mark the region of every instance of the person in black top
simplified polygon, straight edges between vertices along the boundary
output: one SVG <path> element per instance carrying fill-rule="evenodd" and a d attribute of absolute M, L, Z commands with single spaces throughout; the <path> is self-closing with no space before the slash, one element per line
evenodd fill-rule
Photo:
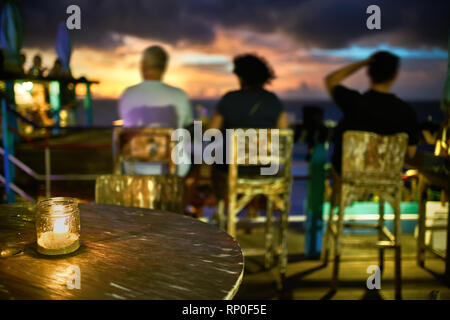
<path fill-rule="evenodd" d="M 239 90 L 229 92 L 222 97 L 218 104 L 215 112 L 211 119 L 209 127 L 222 130 L 224 146 L 226 145 L 226 137 L 225 130 L 237 128 L 276 128 L 283 129 L 288 128 L 288 124 L 287 115 L 281 102 L 275 94 L 264 89 L 264 86 L 270 82 L 275 77 L 273 71 L 263 58 L 249 54 L 234 57 L 234 72 L 238 79 L 240 86 Z M 213 168 L 213 177 L 215 193 L 220 197 L 226 194 L 226 181 L 228 166 L 224 163 L 227 158 L 226 152 L 226 148 L 224 147 L 223 157 L 223 164 L 215 164 Z M 260 175 L 260 168 L 257 166 L 241 166 L 238 172 L 250 175 Z M 255 216 L 258 200 L 255 198 L 249 206 L 249 216 Z"/>
<path fill-rule="evenodd" d="M 275 128 L 284 129 L 288 127 L 287 115 L 281 102 L 275 94 L 264 89 L 264 86 L 274 78 L 274 73 L 268 64 L 262 58 L 249 54 L 234 57 L 234 72 L 238 78 L 241 89 L 227 93 L 222 97 L 210 122 L 209 128 L 219 129 L 223 131 L 224 141 L 224 146 L 226 136 L 225 129 L 244 128 Z M 227 166 L 225 165 L 216 165 L 217 168 L 223 171 L 227 171 Z M 224 161 L 226 156 L 224 151 Z"/>
<path fill-rule="evenodd" d="M 275 94 L 264 89 L 265 85 L 275 78 L 274 73 L 268 64 L 262 58 L 249 54 L 234 57 L 234 72 L 239 80 L 240 90 L 232 91 L 224 95 L 219 102 L 210 123 L 210 128 L 222 129 L 241 128 L 287 128 L 287 117 L 281 102 Z"/>
<path fill-rule="evenodd" d="M 391 53 L 384 51 L 378 51 L 368 59 L 349 65 L 332 73 L 325 78 L 325 85 L 330 95 L 343 113 L 343 118 L 337 126 L 334 141 L 334 151 L 332 159 L 333 166 L 337 173 L 341 172 L 342 141 L 343 133 L 347 130 L 367 131 L 387 135 L 403 132 L 407 133 L 409 138 L 408 143 L 407 158 L 412 159 L 416 152 L 419 139 L 419 125 L 416 112 L 411 106 L 391 93 L 391 88 L 398 74 L 399 58 Z M 363 94 L 339 84 L 346 78 L 366 66 L 368 67 L 368 74 L 371 84 L 370 89 Z"/>

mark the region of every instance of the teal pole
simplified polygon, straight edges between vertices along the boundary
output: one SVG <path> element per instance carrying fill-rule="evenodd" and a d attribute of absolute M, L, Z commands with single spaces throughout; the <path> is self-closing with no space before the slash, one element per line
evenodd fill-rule
<path fill-rule="evenodd" d="M 2 98 L 1 102 L 2 114 L 2 136 L 4 153 L 3 157 L 4 163 L 4 175 L 5 183 L 6 197 L 7 203 L 15 203 L 16 201 L 15 193 L 11 188 L 11 183 L 13 183 L 14 178 L 14 174 L 12 174 L 13 167 L 9 161 L 9 154 L 13 154 L 13 150 L 14 144 L 13 138 L 8 129 L 9 118 L 8 115 L 6 100 Z"/>
<path fill-rule="evenodd" d="M 88 126 L 92 126 L 93 121 L 92 104 L 91 92 L 90 87 L 90 83 L 86 83 L 86 91 L 84 100 L 85 116 L 85 125 Z"/>
<path fill-rule="evenodd" d="M 13 81 L 9 81 L 7 82 L 6 83 L 6 92 L 7 98 L 10 102 L 9 105 L 12 109 L 16 110 L 15 97 L 15 93 L 14 88 L 15 82 Z M 18 130 L 18 121 L 19 120 L 14 117 L 8 117 L 8 122 L 10 126 L 17 130 Z M 19 140 L 19 138 L 14 135 L 10 135 L 11 143 L 15 143 L 14 142 Z"/>
<path fill-rule="evenodd" d="M 311 160 L 309 166 L 309 177 L 307 189 L 307 199 L 306 214 L 307 218 L 306 222 L 305 241 L 305 254 L 307 258 L 314 259 L 319 259 L 321 254 L 323 221 L 322 217 L 323 209 L 323 201 L 325 186 L 325 180 L 326 176 L 325 165 L 327 161 L 327 149 L 323 143 L 318 143 L 314 148 Z"/>
<path fill-rule="evenodd" d="M 58 127 L 60 126 L 60 115 L 59 113 L 61 108 L 60 89 L 60 82 L 58 81 L 54 81 L 50 82 L 50 103 L 52 110 L 54 113 L 54 125 Z M 58 129 L 54 129 L 52 133 L 57 134 L 61 131 Z"/>
<path fill-rule="evenodd" d="M 15 97 L 15 93 L 14 89 L 15 81 L 7 81 L 6 84 L 6 91 L 7 101 L 4 102 L 8 105 L 9 100 L 9 108 L 16 110 Z M 17 140 L 18 142 L 18 138 L 9 131 L 11 130 L 7 130 L 8 144 L 9 148 L 8 149 L 8 153 L 13 156 L 15 155 L 14 145 Z M 14 116 L 10 116 L 7 113 L 7 123 L 11 127 L 18 131 L 18 119 Z M 9 166 L 10 179 L 11 183 L 15 181 L 15 167 L 12 165 Z"/>

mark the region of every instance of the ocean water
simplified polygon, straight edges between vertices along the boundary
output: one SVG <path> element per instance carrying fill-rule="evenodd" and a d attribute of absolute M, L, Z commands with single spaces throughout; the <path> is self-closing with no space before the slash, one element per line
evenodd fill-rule
<path fill-rule="evenodd" d="M 324 116 L 325 120 L 339 121 L 342 116 L 340 109 L 331 101 L 282 100 L 292 122 L 301 122 L 303 118 L 302 111 L 303 106 L 310 105 L 318 106 L 324 110 Z M 117 108 L 117 99 L 93 99 L 93 117 L 95 126 L 108 126 L 113 124 L 111 123 L 119 118 Z M 425 122 L 430 116 L 433 122 L 440 124 L 443 120 L 443 115 L 440 109 L 440 101 L 409 101 L 410 105 L 416 110 L 420 122 Z M 211 116 L 218 101 L 216 100 L 192 100 L 192 104 L 195 118 L 199 116 L 197 107 L 201 106 L 204 111 L 208 116 Z M 80 109 L 79 115 L 81 122 L 84 117 L 83 113 Z"/>

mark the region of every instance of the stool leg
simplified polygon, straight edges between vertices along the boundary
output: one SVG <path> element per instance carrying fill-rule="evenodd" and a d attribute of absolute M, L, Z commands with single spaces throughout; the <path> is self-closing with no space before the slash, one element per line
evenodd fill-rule
<path fill-rule="evenodd" d="M 288 221 L 288 217 L 290 209 L 290 194 L 289 192 L 283 195 L 284 199 L 284 207 L 281 214 L 280 231 L 281 246 L 280 263 L 280 273 L 281 285 L 283 285 L 287 266 L 288 258 L 287 237 Z"/>
<path fill-rule="evenodd" d="M 328 218 L 326 231 L 324 239 L 323 250 L 323 264 L 324 266 L 328 265 L 329 259 L 330 244 L 332 236 L 332 232 L 333 216 L 335 203 L 336 191 L 335 192 L 336 187 L 334 185 L 330 201 L 329 217 Z"/>
<path fill-rule="evenodd" d="M 380 197 L 379 206 L 379 211 L 378 238 L 380 241 L 384 239 L 383 229 L 385 224 L 384 215 L 384 204 L 385 204 L 384 200 Z M 379 251 L 379 266 L 381 273 L 383 273 L 384 267 L 384 248 L 380 248 Z"/>
<path fill-rule="evenodd" d="M 236 234 L 236 232 L 235 217 L 237 213 L 235 208 L 236 202 L 236 198 L 233 193 L 230 192 L 229 196 L 228 205 L 228 224 L 227 229 L 228 233 L 231 237 L 235 238 Z"/>
<path fill-rule="evenodd" d="M 401 196 L 401 192 L 399 189 L 395 197 L 394 216 L 395 221 L 394 222 L 395 251 L 395 300 L 402 300 L 402 295 L 401 291 L 402 289 L 401 266 L 401 213 L 400 208 Z"/>
<path fill-rule="evenodd" d="M 220 199 L 218 202 L 217 207 L 218 225 L 221 230 L 224 230 L 225 228 L 225 201 L 224 199 Z"/>
<path fill-rule="evenodd" d="M 418 227 L 417 250 L 417 263 L 419 267 L 424 267 L 425 263 L 426 248 L 425 247 L 425 236 L 426 214 L 426 191 L 427 189 L 424 180 L 420 178 L 419 185 L 419 202 L 418 223 Z"/>
<path fill-rule="evenodd" d="M 265 238 L 265 268 L 267 269 L 271 267 L 273 262 L 273 246 L 274 248 L 273 239 L 273 218 L 272 220 L 273 212 L 273 202 L 268 196 L 267 198 L 266 215 Z"/>
<path fill-rule="evenodd" d="M 345 203 L 346 201 L 345 197 L 347 196 L 346 188 L 343 184 L 339 199 L 339 205 L 338 222 L 337 222 L 335 239 L 334 248 L 334 262 L 332 278 L 331 289 L 336 291 L 338 284 L 338 278 L 339 268 L 341 253 L 341 245 L 343 232 L 344 218 Z"/>

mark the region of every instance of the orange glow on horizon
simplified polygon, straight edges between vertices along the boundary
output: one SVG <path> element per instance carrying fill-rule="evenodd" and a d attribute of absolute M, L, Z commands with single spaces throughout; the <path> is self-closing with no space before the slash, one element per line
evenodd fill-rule
<path fill-rule="evenodd" d="M 194 44 L 182 42 L 174 45 L 129 36 L 125 36 L 123 45 L 113 49 L 75 48 L 71 62 L 72 73 L 76 77 L 84 76 L 89 79 L 101 81 L 92 87 L 93 98 L 118 98 L 126 88 L 141 81 L 139 66 L 142 51 L 148 46 L 158 44 L 163 46 L 168 52 L 170 56 L 169 66 L 164 78 L 164 82 L 182 89 L 193 99 L 205 98 L 210 99 L 218 98 L 228 91 L 238 89 L 238 81 L 231 71 L 232 60 L 235 55 L 245 53 L 255 53 L 265 58 L 274 69 L 277 77 L 267 88 L 286 99 L 329 99 L 323 84 L 323 79 L 328 73 L 337 69 L 349 61 L 331 56 L 322 59 L 312 56 L 309 51 L 287 36 L 280 34 L 263 34 L 240 30 L 226 30 L 219 28 L 215 30 L 216 36 L 212 43 L 204 44 Z M 414 92 L 414 87 L 421 88 L 424 82 L 432 82 L 429 70 L 402 72 L 399 78 L 404 92 Z M 36 48 L 24 48 L 27 58 L 25 69 L 30 68 L 34 54 L 40 53 L 43 59 L 43 65 L 50 69 L 56 57 L 54 50 L 40 50 Z M 362 71 L 345 82 L 349 85 L 363 91 L 368 85 L 367 78 Z M 81 95 L 85 92 L 83 86 L 77 86 L 77 93 Z M 445 60 L 442 64 L 445 70 Z"/>

